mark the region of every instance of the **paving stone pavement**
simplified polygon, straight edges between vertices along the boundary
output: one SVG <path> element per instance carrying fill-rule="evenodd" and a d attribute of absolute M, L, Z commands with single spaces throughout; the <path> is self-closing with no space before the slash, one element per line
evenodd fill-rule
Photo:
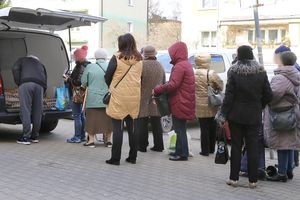
<path fill-rule="evenodd" d="M 139 153 L 137 165 L 128 164 L 124 162 L 128 152 L 127 136 L 125 133 L 121 166 L 111 166 L 104 163 L 110 157 L 110 150 L 99 143 L 96 149 L 85 148 L 80 144 L 66 144 L 65 139 L 73 134 L 73 123 L 69 120 L 61 120 L 58 127 L 50 134 L 41 134 L 41 143 L 28 146 L 19 145 L 15 142 L 21 131 L 21 126 L 0 125 L 0 200 L 86 200 L 90 199 L 101 200 L 183 200 L 258 200 L 270 199 L 275 200 L 300 200 L 300 169 L 295 169 L 295 179 L 286 183 L 259 182 L 259 187 L 254 190 L 242 187 L 236 188 L 229 187 L 225 183 L 229 173 L 229 165 L 214 165 L 214 156 L 204 158 L 199 155 L 199 129 L 195 127 L 189 128 L 189 132 L 192 136 L 192 145 L 195 156 L 187 162 L 172 162 L 168 160 L 167 151 L 160 153 L 151 152 L 145 153 Z M 241 183 L 246 186 L 248 179 L 242 178 Z M 275 160 L 268 160 L 268 164 L 275 163 Z M 164 141 L 168 140 L 167 134 Z"/>

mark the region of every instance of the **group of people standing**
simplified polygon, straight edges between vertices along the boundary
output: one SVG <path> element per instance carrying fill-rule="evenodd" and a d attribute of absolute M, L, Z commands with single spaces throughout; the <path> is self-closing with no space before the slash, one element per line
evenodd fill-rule
<path fill-rule="evenodd" d="M 263 132 L 266 145 L 270 148 L 277 150 L 278 158 L 278 173 L 267 180 L 285 182 L 289 179 L 293 179 L 293 168 L 299 164 L 298 151 L 300 147 L 300 74 L 296 56 L 287 46 L 281 46 L 275 51 L 274 62 L 279 66 L 274 72 L 274 76 L 270 83 L 265 68 L 256 61 L 250 46 L 244 45 L 237 48 L 237 56 L 228 72 L 225 96 L 222 106 L 216 107 L 209 106 L 208 95 L 209 85 L 216 91 L 223 91 L 223 83 L 219 76 L 210 68 L 211 55 L 203 53 L 195 56 L 196 71 L 188 61 L 188 50 L 186 44 L 182 42 L 177 42 L 168 49 L 173 67 L 169 81 L 166 82 L 164 69 L 155 57 L 157 53 L 154 47 L 148 46 L 143 48 L 142 53 L 138 51 L 134 37 L 130 33 L 119 36 L 118 41 L 118 51 L 107 64 L 108 55 L 105 49 L 98 49 L 95 53 L 96 63 L 91 63 L 86 60 L 88 47 L 84 46 L 74 52 L 76 65 L 70 76 L 64 75 L 65 82 L 70 85 L 72 93 L 72 106 L 75 132 L 72 138 L 66 140 L 70 143 L 79 143 L 84 142 L 85 147 L 95 147 L 95 135 L 103 132 L 105 145 L 112 148 L 110 158 L 105 163 L 113 165 L 120 165 L 123 134 L 125 123 L 128 133 L 130 151 L 125 161 L 135 165 L 137 158 L 137 151 L 146 152 L 149 144 L 148 139 L 148 126 L 150 122 L 153 134 L 154 144 L 151 150 L 159 152 L 164 150 L 162 127 L 160 123 L 161 116 L 153 98 L 162 95 L 167 95 L 173 122 L 173 128 L 177 136 L 175 152 L 170 154 L 170 161 L 187 161 L 189 156 L 189 151 L 186 128 L 188 120 L 194 120 L 196 116 L 200 122 L 201 136 L 201 156 L 207 156 L 215 152 L 216 129 L 218 125 L 222 126 L 228 121 L 231 134 L 231 157 L 230 178 L 227 184 L 237 188 L 241 169 L 242 147 L 245 146 L 247 153 L 247 172 L 249 179 L 249 187 L 254 189 L 257 185 L 258 162 L 260 158 L 259 145 L 259 133 Z M 21 114 L 24 130 L 23 137 L 19 139 L 17 143 L 28 144 L 32 142 L 38 142 L 38 135 L 41 117 L 39 112 L 35 112 L 41 109 L 43 92 L 46 88 L 47 74 L 45 68 L 35 56 L 28 56 L 17 61 L 14 66 L 13 71 L 15 82 L 19 86 L 21 110 Z M 33 112 L 33 131 L 30 127 L 31 121 L 29 115 Z M 31 106 L 33 101 L 40 102 L 33 107 Z M 30 67 L 39 66 L 34 70 Z"/>

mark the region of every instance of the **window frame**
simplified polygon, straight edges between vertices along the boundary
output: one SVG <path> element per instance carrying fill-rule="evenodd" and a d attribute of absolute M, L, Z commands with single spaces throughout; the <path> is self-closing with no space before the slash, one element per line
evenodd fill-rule
<path fill-rule="evenodd" d="M 127 29 L 128 33 L 133 33 L 134 31 L 134 26 L 132 21 L 128 21 L 127 24 Z"/>
<path fill-rule="evenodd" d="M 134 0 L 128 0 L 128 6 L 129 6 L 133 7 L 134 5 Z"/>

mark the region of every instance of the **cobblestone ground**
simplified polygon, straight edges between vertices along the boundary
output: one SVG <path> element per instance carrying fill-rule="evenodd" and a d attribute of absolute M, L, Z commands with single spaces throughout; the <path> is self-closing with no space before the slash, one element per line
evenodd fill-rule
<path fill-rule="evenodd" d="M 300 170 L 296 168 L 294 180 L 286 183 L 280 183 L 260 182 L 258 189 L 253 190 L 243 187 L 235 189 L 224 184 L 229 172 L 229 165 L 224 166 L 214 164 L 214 157 L 203 158 L 199 154 L 199 131 L 197 127 L 189 128 L 189 132 L 192 136 L 193 153 L 196 155 L 187 162 L 172 162 L 168 160 L 167 152 L 159 153 L 150 152 L 146 153 L 139 153 L 138 162 L 135 166 L 124 162 L 128 150 L 127 135 L 124 136 L 125 141 L 121 166 L 110 166 L 105 164 L 105 160 L 110 157 L 110 149 L 106 148 L 100 143 L 96 149 L 83 148 L 82 144 L 65 144 L 65 139 L 72 135 L 73 129 L 72 121 L 62 120 L 52 134 L 42 134 L 40 144 L 25 146 L 14 143 L 21 131 L 20 126 L 0 126 L 0 200 L 39 200 L 82 199 L 135 200 L 180 200 L 184 199 L 191 200 L 216 200 L 220 199 L 227 200 L 257 200 L 261 199 L 284 200 L 300 200 Z M 246 186 L 248 179 L 242 178 L 241 183 Z M 268 164 L 276 162 L 268 160 Z M 164 136 L 166 142 L 168 137 Z"/>

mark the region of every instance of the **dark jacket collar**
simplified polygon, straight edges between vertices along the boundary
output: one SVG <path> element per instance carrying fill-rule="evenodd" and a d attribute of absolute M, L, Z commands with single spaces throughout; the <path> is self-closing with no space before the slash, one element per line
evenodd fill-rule
<path fill-rule="evenodd" d="M 253 60 L 247 60 L 243 61 L 238 61 L 231 66 L 230 71 L 231 71 L 237 74 L 243 75 L 258 74 L 264 72 L 265 72 L 265 70 L 257 61 Z"/>

